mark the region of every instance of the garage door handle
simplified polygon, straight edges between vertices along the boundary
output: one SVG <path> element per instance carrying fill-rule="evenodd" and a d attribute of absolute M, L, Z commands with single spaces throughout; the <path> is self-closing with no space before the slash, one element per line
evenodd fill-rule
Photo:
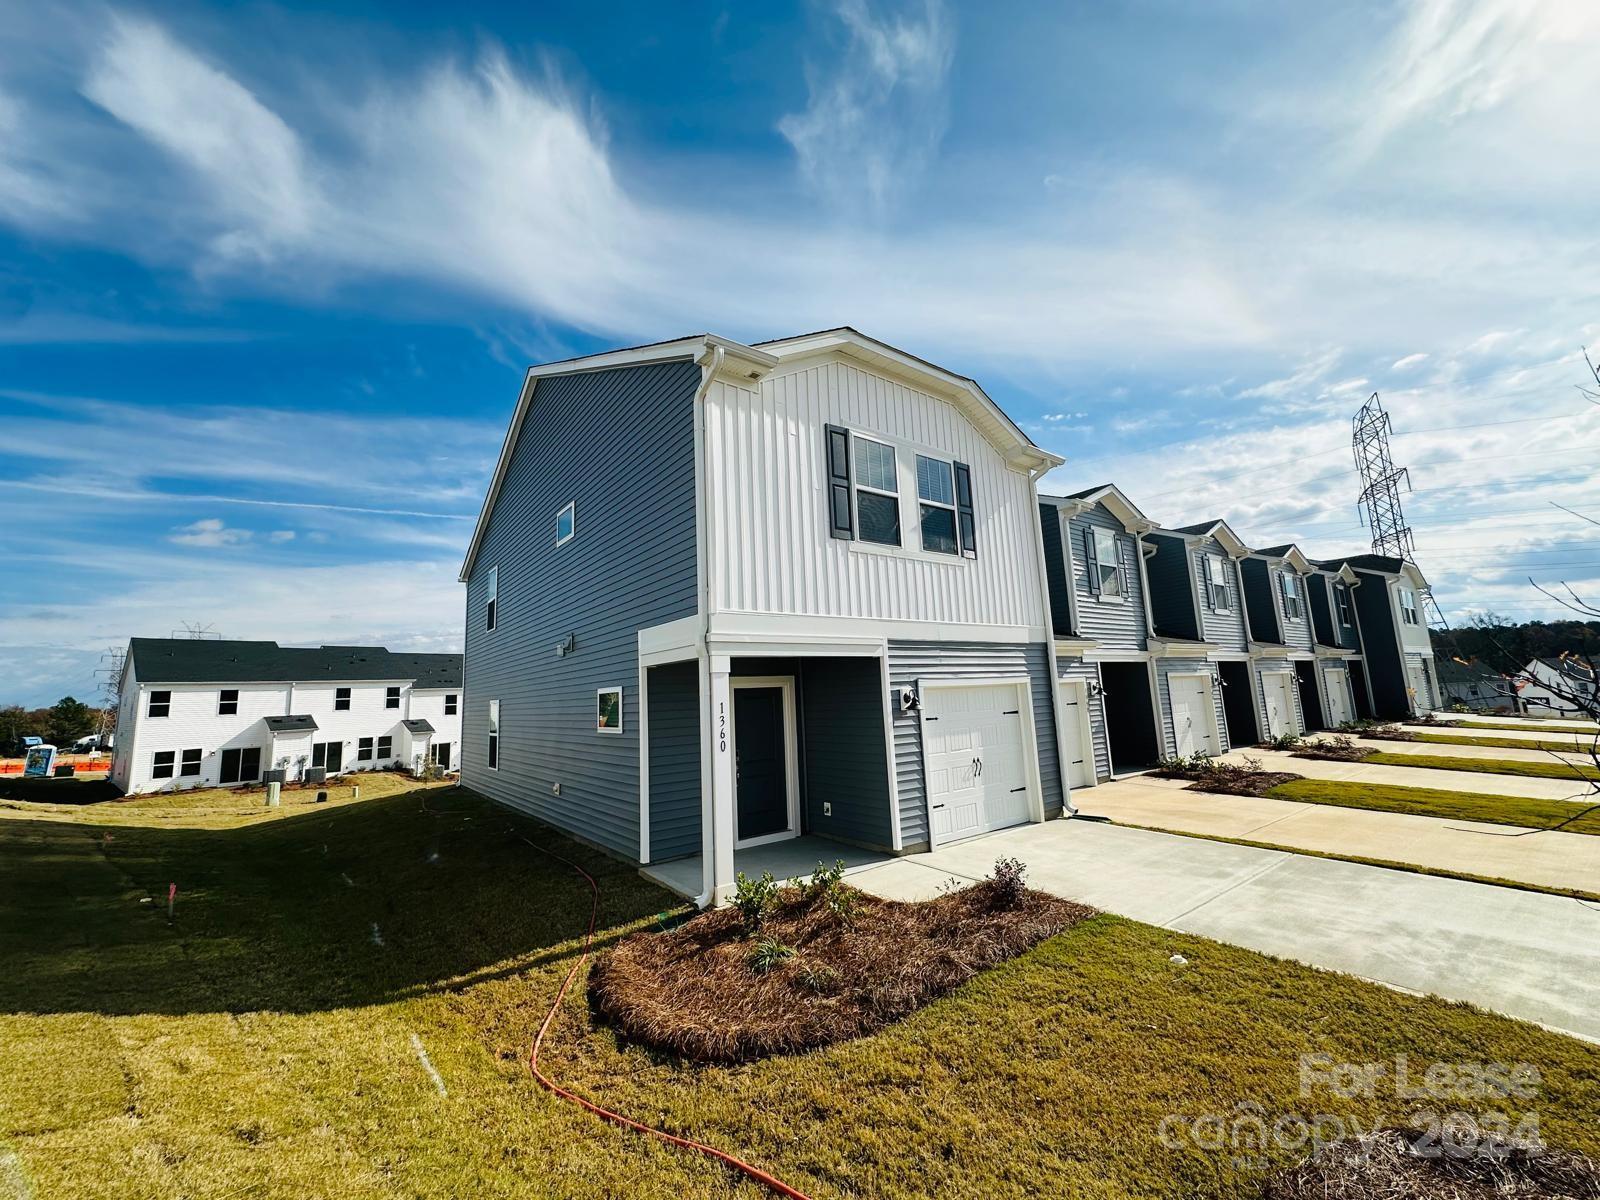
<path fill-rule="evenodd" d="M 938 810 L 943 808 L 946 806 L 943 804 L 932 805 L 933 810 Z"/>
<path fill-rule="evenodd" d="M 1027 790 L 1025 785 L 1021 787 L 1014 788 L 1010 790 L 1013 793 L 1023 792 Z"/>
<path fill-rule="evenodd" d="M 1019 715 L 1020 710 L 1004 710 L 1002 715 Z"/>
<path fill-rule="evenodd" d="M 982 765 L 981 758 L 975 757 L 973 761 L 974 776 L 981 776 L 982 772 Z"/>

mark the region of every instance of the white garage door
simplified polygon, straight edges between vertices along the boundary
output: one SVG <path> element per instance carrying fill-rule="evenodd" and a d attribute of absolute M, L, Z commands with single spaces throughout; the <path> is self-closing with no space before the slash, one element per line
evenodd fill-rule
<path fill-rule="evenodd" d="M 1431 682 L 1425 663 L 1408 663 L 1406 670 L 1410 688 L 1413 694 L 1413 711 L 1418 714 L 1425 714 L 1431 711 L 1433 704 Z"/>
<path fill-rule="evenodd" d="M 1168 683 L 1177 752 L 1180 757 L 1188 757 L 1198 753 L 1215 756 L 1221 753 L 1209 676 L 1175 674 L 1168 677 Z"/>
<path fill-rule="evenodd" d="M 1348 672 L 1342 669 L 1328 670 L 1325 674 L 1329 705 L 1330 723 L 1336 728 L 1351 721 L 1353 717 L 1350 704 L 1350 690 Z"/>
<path fill-rule="evenodd" d="M 1262 673 L 1261 679 L 1266 710 L 1269 735 L 1275 737 L 1298 731 L 1291 695 L 1292 677 L 1289 673 Z"/>
<path fill-rule="evenodd" d="M 1092 747 L 1085 732 L 1088 728 L 1086 686 L 1084 680 L 1061 680 L 1059 686 L 1059 699 L 1063 742 L 1062 751 L 1066 764 L 1066 775 L 1069 788 L 1091 787 L 1095 782 L 1095 771 L 1092 759 Z"/>
<path fill-rule="evenodd" d="M 922 693 L 924 750 L 933 839 L 937 844 L 1020 823 L 1030 816 L 1021 695 L 1024 690 L 1013 684 L 924 688 Z"/>

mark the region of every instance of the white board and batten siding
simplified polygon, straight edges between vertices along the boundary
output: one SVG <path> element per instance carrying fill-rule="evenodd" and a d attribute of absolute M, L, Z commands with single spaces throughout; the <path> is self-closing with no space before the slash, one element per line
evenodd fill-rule
<path fill-rule="evenodd" d="M 968 627 L 963 638 L 979 626 L 1044 638 L 1046 621 L 1033 522 L 1033 492 L 1027 474 L 1013 468 L 951 402 L 847 361 L 833 359 L 781 368 L 752 388 L 718 381 L 706 398 L 707 490 L 712 521 L 707 559 L 711 611 L 870 619 Z M 900 453 L 899 495 L 903 551 L 829 536 L 824 428 L 831 424 L 896 446 Z M 977 558 L 920 553 L 914 471 L 908 479 L 907 457 L 917 451 L 968 464 L 972 472 Z"/>

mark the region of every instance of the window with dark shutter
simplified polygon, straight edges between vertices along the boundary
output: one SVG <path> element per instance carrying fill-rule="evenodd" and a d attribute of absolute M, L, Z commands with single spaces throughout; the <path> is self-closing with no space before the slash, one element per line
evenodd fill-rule
<path fill-rule="evenodd" d="M 851 499 L 851 476 L 849 434 L 844 428 L 829 425 L 825 427 L 825 453 L 828 489 L 828 501 L 830 532 L 832 538 L 850 540 L 855 536 Z"/>
<path fill-rule="evenodd" d="M 975 514 L 970 466 L 957 461 L 954 465 L 960 548 L 961 555 L 976 559 Z"/>

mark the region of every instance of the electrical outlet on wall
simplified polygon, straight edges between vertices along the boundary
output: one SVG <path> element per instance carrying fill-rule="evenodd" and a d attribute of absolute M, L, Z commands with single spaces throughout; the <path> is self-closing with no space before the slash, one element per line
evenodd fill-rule
<path fill-rule="evenodd" d="M 831 801 L 824 801 L 822 805 L 822 812 L 824 817 L 831 817 Z"/>
<path fill-rule="evenodd" d="M 552 785 L 552 793 L 559 796 L 561 793 L 561 784 L 555 781 Z"/>

